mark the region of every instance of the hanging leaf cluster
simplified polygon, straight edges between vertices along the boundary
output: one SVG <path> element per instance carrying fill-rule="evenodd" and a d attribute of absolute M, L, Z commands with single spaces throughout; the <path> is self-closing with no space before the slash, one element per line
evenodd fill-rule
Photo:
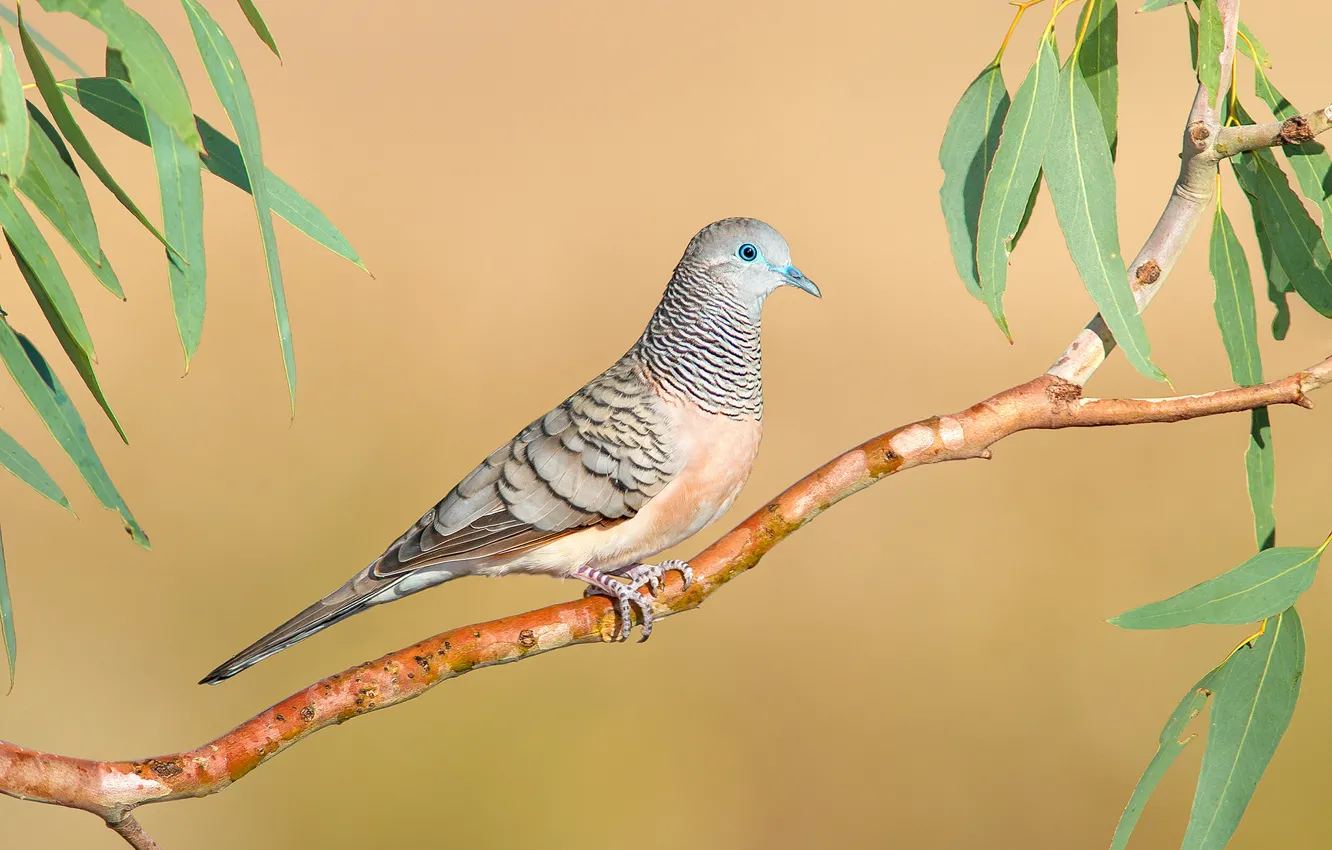
<path fill-rule="evenodd" d="M 1033 60 L 1010 98 L 1001 63 L 1018 22 L 1035 1 L 1021 3 L 999 53 L 966 89 L 949 119 L 938 157 L 945 176 L 939 197 L 955 267 L 968 293 L 984 303 L 1001 331 L 1011 339 L 1004 303 L 1013 255 L 1043 183 L 1078 276 L 1131 364 L 1148 378 L 1161 379 L 1134 296 L 1139 271 L 1126 265 L 1119 242 L 1114 162 L 1118 139 L 1118 7 L 1115 0 L 1060 0 L 1037 42 Z M 1253 410 L 1244 460 L 1258 553 L 1227 572 L 1162 601 L 1135 608 L 1109 621 L 1124 629 L 1167 629 L 1199 624 L 1259 624 L 1256 633 L 1190 688 L 1174 711 L 1111 839 L 1114 850 L 1124 848 L 1153 790 L 1190 737 L 1184 737 L 1189 721 L 1212 703 L 1206 747 L 1183 848 L 1223 848 L 1230 840 L 1292 716 L 1304 669 L 1304 635 L 1294 604 L 1312 584 L 1327 541 L 1317 548 L 1276 546 L 1274 453 L 1268 410 Z M 1292 295 L 1323 316 L 1332 317 L 1332 159 L 1321 144 L 1312 140 L 1280 146 L 1286 169 L 1268 148 L 1228 158 L 1231 170 L 1251 215 L 1268 298 L 1274 311 L 1270 333 L 1279 341 L 1290 331 Z M 1216 322 L 1234 382 L 1248 386 L 1264 382 L 1254 282 L 1245 247 L 1222 206 L 1220 178 L 1208 249 Z M 1216 0 L 1149 0 L 1139 12 L 1181 5 L 1186 10 L 1191 60 L 1209 104 L 1228 126 L 1255 124 L 1241 103 L 1233 81 L 1223 86 L 1224 22 Z M 1271 58 L 1249 27 L 1239 21 L 1236 48 L 1253 62 L 1256 95 L 1279 122 L 1301 115 L 1270 80 Z M 1061 54 L 1055 39 L 1056 17 L 1075 2 L 1081 5 L 1071 49 Z"/>
<path fill-rule="evenodd" d="M 74 289 L 78 275 L 67 275 L 33 214 L 34 210 L 68 246 L 90 276 L 118 299 L 127 296 L 101 239 L 83 181 L 95 177 L 160 245 L 186 368 L 199 347 L 204 325 L 207 271 L 203 219 L 205 170 L 253 197 L 290 401 L 294 410 L 296 381 L 294 350 L 273 219 L 275 214 L 326 248 L 364 269 L 361 259 L 341 232 L 311 203 L 265 164 L 254 100 L 235 49 L 219 24 L 199 0 L 180 0 L 203 66 L 235 134 L 233 138 L 194 115 L 191 98 L 171 51 L 151 23 L 122 0 L 34 0 L 45 12 L 74 15 L 100 31 L 106 38 L 105 75 L 92 77 L 29 23 L 31 9 L 0 7 L 0 18 L 12 26 L 13 37 L 0 31 L 0 225 L 16 282 L 21 278 L 86 390 L 124 441 L 129 439 L 97 377 L 97 351 Z M 1 308 L 7 299 L 18 297 L 13 287 L 0 291 L 0 361 L 102 506 L 117 512 L 133 541 L 146 548 L 149 540 L 99 458 L 81 414 L 47 357 Z M 115 178 L 82 129 L 89 115 L 151 148 L 160 195 L 161 222 L 154 221 Z M 70 503 L 60 487 L 28 450 L 0 429 L 0 465 L 38 492 L 68 509 Z M 0 550 L 0 632 L 4 637 L 12 683 L 16 653 L 12 602 Z M 240 9 L 262 42 L 280 58 L 275 40 L 253 0 L 239 0 Z M 70 68 L 77 76 L 61 80 L 51 61 Z M 22 83 L 19 56 L 34 83 Z"/>

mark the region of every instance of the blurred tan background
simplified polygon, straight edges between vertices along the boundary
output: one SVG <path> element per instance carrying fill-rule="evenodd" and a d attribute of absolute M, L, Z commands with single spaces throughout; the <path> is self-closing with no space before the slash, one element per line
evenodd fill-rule
<path fill-rule="evenodd" d="M 197 746 L 314 679 L 444 629 L 572 597 L 580 589 L 537 577 L 463 581 L 357 617 L 215 689 L 192 684 L 216 664 L 359 569 L 491 449 L 620 354 L 638 335 L 688 237 L 724 215 L 757 215 L 778 226 L 825 299 L 778 292 L 766 316 L 767 438 L 755 475 L 726 524 L 836 452 L 894 425 L 961 407 L 1043 370 L 1091 314 L 1044 196 L 1015 260 L 1008 309 L 1017 343 L 1011 348 L 955 277 L 937 202 L 939 137 L 958 95 L 994 52 L 1011 16 L 1006 3 L 438 3 L 264 2 L 285 67 L 250 33 L 234 3 L 208 4 L 239 48 L 260 109 L 266 160 L 341 226 L 377 275 L 374 281 L 279 223 L 300 376 L 292 424 L 249 197 L 208 179 L 209 310 L 202 348 L 185 380 L 160 251 L 100 187 L 89 188 L 129 303 L 118 303 L 68 261 L 100 351 L 102 381 L 133 442 L 122 447 L 67 365 L 58 363 L 107 465 L 155 545 L 138 551 L 96 502 L 8 380 L 0 381 L 0 424 L 36 452 L 72 497 L 78 520 L 0 474 L 0 511 L 19 628 L 19 685 L 0 705 L 0 738 L 97 759 L 139 757 Z M 1169 426 L 1022 435 L 997 447 L 995 460 L 912 471 L 836 507 L 695 614 L 666 621 L 649 644 L 578 649 L 448 683 L 419 700 L 315 736 L 217 797 L 142 809 L 142 822 L 166 848 L 575 847 L 593 842 L 638 847 L 1103 847 L 1179 696 L 1241 637 L 1237 629 L 1119 632 L 1103 620 L 1240 563 L 1254 548 L 1242 466 L 1247 417 Z M 1132 255 L 1153 224 L 1176 171 L 1179 131 L 1193 92 L 1181 9 L 1123 16 L 1119 200 L 1125 249 Z M 1233 846 L 1310 846 L 1329 834 L 1332 603 L 1324 580 L 1303 601 L 1309 665 L 1299 710 Z M 1147 317 L 1158 358 L 1182 392 L 1207 391 L 1230 380 L 1212 316 L 1204 227 Z M 1318 411 L 1276 410 L 1280 541 L 1311 545 L 1330 527 L 1329 396 Z M 1246 3 L 1245 17 L 1276 57 L 1275 83 L 1306 109 L 1330 99 L 1321 36 L 1323 2 Z M 120 841 L 87 815 L 0 798 L 0 846 L 114 849 Z M 1168 846 L 1182 835 L 1202 747 L 1188 748 L 1143 817 L 1136 847 Z M 225 127 L 177 3 L 143 0 L 137 5 L 176 49 L 200 112 Z M 1287 374 L 1327 354 L 1332 326 L 1297 306 L 1290 340 L 1263 345 L 1269 375 Z M 84 123 L 135 198 L 156 209 L 149 153 L 87 118 Z M 33 21 L 95 70 L 103 43 L 82 21 L 34 13 Z M 53 355 L 59 352 L 16 275 L 5 273 L 0 304 Z M 1095 394 L 1161 394 L 1116 356 L 1091 386 Z M 1005 65 L 1010 90 L 1022 79 L 1048 7 L 1023 22 Z M 1243 237 L 1252 240 L 1247 208 L 1227 173 L 1226 202 Z M 672 554 L 688 556 L 721 532 L 717 527 Z"/>

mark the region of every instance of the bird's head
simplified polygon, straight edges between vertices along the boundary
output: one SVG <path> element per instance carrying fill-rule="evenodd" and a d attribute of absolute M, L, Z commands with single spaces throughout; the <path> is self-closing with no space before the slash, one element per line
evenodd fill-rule
<path fill-rule="evenodd" d="M 793 286 L 820 298 L 820 289 L 791 263 L 790 251 L 784 238 L 768 224 L 753 218 L 729 218 L 710 224 L 693 237 L 684 255 L 682 265 L 698 270 L 715 283 L 728 287 L 743 301 L 759 307 L 770 293 L 783 286 Z"/>

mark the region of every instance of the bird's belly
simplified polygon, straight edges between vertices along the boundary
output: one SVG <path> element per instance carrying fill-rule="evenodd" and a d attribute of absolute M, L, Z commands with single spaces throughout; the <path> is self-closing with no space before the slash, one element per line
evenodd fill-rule
<path fill-rule="evenodd" d="M 531 550 L 492 572 L 535 572 L 565 575 L 583 565 L 605 570 L 638 563 L 689 538 L 716 520 L 731 507 L 750 475 L 761 437 L 761 422 L 752 419 L 738 420 L 692 412 L 683 414 L 677 431 L 682 448 L 690 454 L 681 471 L 631 519 L 582 529 Z"/>

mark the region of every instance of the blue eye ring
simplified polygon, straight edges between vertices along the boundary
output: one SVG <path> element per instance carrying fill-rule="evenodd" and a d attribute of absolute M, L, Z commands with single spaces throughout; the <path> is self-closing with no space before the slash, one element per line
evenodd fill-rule
<path fill-rule="evenodd" d="M 736 255 L 742 260 L 746 262 L 753 262 L 758 258 L 759 252 L 755 245 L 751 243 L 744 243 L 739 248 Z"/>

